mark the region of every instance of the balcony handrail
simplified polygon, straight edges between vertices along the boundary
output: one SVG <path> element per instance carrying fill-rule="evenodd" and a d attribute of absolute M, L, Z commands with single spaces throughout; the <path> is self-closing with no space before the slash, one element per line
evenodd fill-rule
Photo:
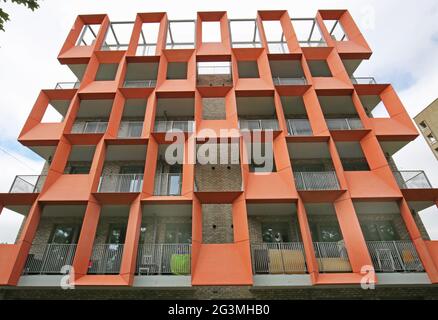
<path fill-rule="evenodd" d="M 355 77 L 353 76 L 350 78 L 353 84 L 377 84 L 377 83 L 374 77 Z"/>
<path fill-rule="evenodd" d="M 182 173 L 157 173 L 155 177 L 155 180 L 154 195 L 161 196 L 172 196 L 179 195 L 181 194 L 182 182 Z M 171 183 L 174 178 L 178 177 L 178 185 L 176 186 L 176 190 L 174 189 L 175 185 Z"/>
<path fill-rule="evenodd" d="M 431 183 L 427 176 L 423 170 L 394 170 L 393 173 L 398 184 L 401 189 L 429 189 L 433 188 Z"/>
<path fill-rule="evenodd" d="M 197 65 L 197 72 L 198 76 L 207 75 L 227 75 L 231 76 L 231 63 L 227 64 L 229 65 L 213 65 L 209 66 Z"/>
<path fill-rule="evenodd" d="M 326 121 L 327 125 L 330 130 L 349 130 L 362 129 L 363 127 L 362 123 L 360 119 L 361 118 L 327 118 Z"/>
<path fill-rule="evenodd" d="M 144 80 L 125 80 L 123 86 L 126 88 L 148 88 L 155 87 L 157 83 L 157 80 L 153 79 L 146 79 Z"/>
<path fill-rule="evenodd" d="M 47 175 L 18 175 L 16 176 L 15 176 L 14 180 L 9 190 L 9 193 L 39 193 L 41 190 L 42 186 L 44 183 L 46 176 Z"/>
<path fill-rule="evenodd" d="M 90 260 L 88 272 L 90 274 L 118 274 L 120 271 L 120 267 L 122 259 L 124 244 L 117 244 L 105 243 L 103 244 L 94 244 Z"/>
<path fill-rule="evenodd" d="M 107 174 L 101 176 L 98 188 L 98 192 L 129 192 L 127 193 L 134 192 L 140 192 L 142 187 L 143 181 L 143 173 L 136 174 Z"/>
<path fill-rule="evenodd" d="M 143 121 L 121 121 L 119 126 L 118 135 L 119 139 L 120 138 L 141 137 L 143 128 Z"/>
<path fill-rule="evenodd" d="M 349 261 L 348 254 L 343 241 L 342 240 L 337 242 L 313 242 L 316 258 L 318 263 L 319 271 L 322 272 L 351 272 L 351 266 Z"/>
<path fill-rule="evenodd" d="M 285 77 L 274 77 L 272 78 L 274 83 L 274 85 L 306 85 L 307 83 L 307 79 L 303 76 L 301 77 L 295 77 L 291 78 Z"/>
<path fill-rule="evenodd" d="M 171 132 L 175 130 L 177 130 L 185 132 L 193 132 L 194 122 L 193 120 L 156 120 L 155 123 L 154 128 L 154 132 Z"/>
<path fill-rule="evenodd" d="M 191 272 L 191 244 L 187 243 L 180 244 L 176 243 L 147 243 L 138 245 L 138 255 L 136 267 L 136 273 L 140 275 L 164 275 L 162 274 L 171 275 L 189 275 Z"/>
<path fill-rule="evenodd" d="M 424 272 L 424 268 L 412 241 L 408 240 L 398 240 L 394 241 L 366 241 L 369 252 L 376 272 Z"/>
<path fill-rule="evenodd" d="M 155 43 L 147 44 L 139 43 L 137 46 L 136 52 L 136 56 L 155 56 L 156 48 L 157 44 Z"/>
<path fill-rule="evenodd" d="M 76 81 L 74 82 L 60 82 L 56 83 L 55 88 L 53 88 L 57 90 L 60 89 L 75 89 L 79 88 L 80 84 L 80 81 Z"/>
<path fill-rule="evenodd" d="M 106 130 L 108 125 L 108 121 L 78 121 L 73 124 L 72 130 L 71 128 L 71 133 L 104 133 Z"/>
<path fill-rule="evenodd" d="M 242 130 L 272 130 L 276 131 L 279 130 L 278 120 L 276 119 L 239 119 L 239 129 Z"/>
<path fill-rule="evenodd" d="M 75 255 L 77 244 L 65 244 L 47 243 L 41 244 L 33 243 L 31 247 L 31 253 L 28 255 L 24 269 L 22 274 L 61 274 L 61 269 L 65 266 L 71 266 Z"/>
<path fill-rule="evenodd" d="M 308 119 L 287 119 L 289 135 L 299 136 L 306 135 L 312 135 L 313 133 L 310 123 Z"/>
<path fill-rule="evenodd" d="M 278 242 L 274 243 L 255 243 L 251 244 L 251 250 L 253 273 L 256 274 L 302 274 L 307 272 L 305 260 L 305 256 L 304 247 L 302 242 Z"/>
<path fill-rule="evenodd" d="M 322 171 L 306 172 L 294 171 L 294 176 L 297 189 L 306 191 L 313 190 L 340 190 L 340 188 L 336 173 L 335 171 Z"/>

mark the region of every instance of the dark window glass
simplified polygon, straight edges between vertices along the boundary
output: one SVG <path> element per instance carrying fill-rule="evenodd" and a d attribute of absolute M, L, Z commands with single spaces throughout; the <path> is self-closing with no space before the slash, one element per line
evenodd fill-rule
<path fill-rule="evenodd" d="M 70 225 L 57 225 L 54 229 L 51 236 L 49 243 L 60 244 L 69 244 L 76 243 L 77 239 L 78 230 L 78 226 Z"/>
<path fill-rule="evenodd" d="M 126 225 L 110 225 L 107 244 L 108 243 L 111 244 L 123 244 L 125 240 L 126 229 Z"/>
<path fill-rule="evenodd" d="M 271 243 L 280 242 L 290 242 L 290 225 L 287 223 L 277 222 L 279 223 L 263 223 L 262 226 L 262 234 L 263 242 Z"/>
<path fill-rule="evenodd" d="M 171 224 L 167 224 L 166 226 L 165 239 L 165 243 L 191 243 L 191 227 L 192 227 L 190 223 L 181 223 L 179 224 L 173 223 Z"/>

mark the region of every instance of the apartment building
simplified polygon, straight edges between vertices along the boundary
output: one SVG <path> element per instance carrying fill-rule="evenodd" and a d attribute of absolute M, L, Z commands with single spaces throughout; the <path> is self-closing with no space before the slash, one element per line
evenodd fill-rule
<path fill-rule="evenodd" d="M 313 18 L 292 18 L 287 11 L 259 11 L 254 19 L 229 19 L 226 12 L 198 12 L 193 20 L 171 20 L 166 13 L 138 13 L 133 21 L 112 21 L 104 14 L 78 16 L 59 54 L 58 62 L 69 67 L 78 79 L 73 83 L 58 83 L 54 89 L 42 89 L 17 140 L 46 160 L 45 170 L 36 176 L 16 176 L 9 193 L 0 194 L 0 205 L 25 216 L 15 243 L 0 245 L 0 293 L 5 299 L 24 298 L 277 298 L 429 298 L 438 296 L 438 241 L 430 240 L 418 212 L 438 204 L 438 189 L 431 185 L 423 171 L 399 171 L 390 157 L 420 135 L 391 85 L 376 82 L 372 77 L 359 77 L 354 74 L 361 62 L 370 58 L 372 51 L 347 10 L 319 10 Z M 221 156 L 226 149 L 225 161 L 207 164 L 192 156 L 212 146 Z M 262 166 L 251 151 L 257 148 L 273 154 L 272 166 Z M 58 112 L 60 121 L 46 120 L 49 110 Z M 179 149 L 174 162 L 169 162 L 169 147 Z M 379 107 L 387 111 L 385 117 L 374 115 Z M 371 291 L 360 288 L 363 283 L 376 285 Z"/>
<path fill-rule="evenodd" d="M 438 99 L 436 99 L 428 106 L 418 114 L 414 117 L 414 121 L 420 129 L 420 131 L 423 136 L 437 159 L 438 161 L 438 103 Z"/>

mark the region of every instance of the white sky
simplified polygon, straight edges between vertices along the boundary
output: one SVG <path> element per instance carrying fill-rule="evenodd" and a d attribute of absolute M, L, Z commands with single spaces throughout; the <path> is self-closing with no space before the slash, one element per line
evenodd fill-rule
<path fill-rule="evenodd" d="M 0 32 L 0 126 L 1 130 L 0 145 L 0 164 L 3 169 L 0 175 L 0 192 L 7 192 L 16 174 L 38 174 L 42 165 L 42 161 L 15 141 L 41 89 L 54 87 L 57 82 L 76 80 L 68 68 L 59 64 L 56 58 L 77 14 L 107 13 L 113 21 L 134 20 L 137 12 L 166 11 L 171 19 L 195 19 L 197 11 L 226 10 L 229 18 L 254 18 L 257 10 L 286 9 L 292 17 L 314 17 L 318 9 L 331 9 L 340 8 L 349 10 L 374 52 L 370 61 L 364 61 L 355 76 L 374 76 L 379 81 L 393 84 L 410 115 L 414 116 L 437 97 L 438 79 L 438 3 L 434 0 L 410 1 L 383 0 L 329 1 L 262 1 L 258 0 L 244 1 L 206 1 L 181 0 L 144 1 L 126 0 L 122 1 L 80 0 L 63 1 L 55 0 L 43 0 L 38 11 L 32 12 L 22 6 L 1 3 L 1 7 L 10 14 L 11 21 L 5 25 L 6 32 Z M 396 155 L 395 159 L 400 169 L 425 170 L 433 185 L 438 187 L 438 163 L 423 138 L 419 137 Z M 20 219 L 4 210 L 0 217 L 0 242 L 13 241 Z M 432 238 L 438 239 L 438 210 L 434 207 L 427 213 L 423 213 L 422 217 Z"/>

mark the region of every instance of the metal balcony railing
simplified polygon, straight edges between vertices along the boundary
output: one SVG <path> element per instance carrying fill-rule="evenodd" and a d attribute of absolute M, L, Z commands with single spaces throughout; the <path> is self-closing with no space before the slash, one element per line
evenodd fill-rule
<path fill-rule="evenodd" d="M 226 64 L 228 65 L 198 65 L 197 68 L 197 72 L 198 76 L 203 75 L 231 75 L 231 63 Z"/>
<path fill-rule="evenodd" d="M 37 193 L 41 192 L 41 189 L 44 183 L 46 176 L 47 175 L 17 175 L 14 180 L 10 188 L 9 193 Z"/>
<path fill-rule="evenodd" d="M 138 248 L 138 253 L 136 269 L 136 273 L 139 275 L 191 275 L 191 244 L 140 244 Z"/>
<path fill-rule="evenodd" d="M 121 264 L 124 245 L 122 244 L 94 244 L 92 252 L 89 265 L 88 274 L 118 274 L 120 271 L 120 266 Z"/>
<path fill-rule="evenodd" d="M 254 274 L 301 274 L 307 272 L 305 260 L 305 256 L 303 244 L 300 242 L 292 242 L 290 243 L 265 243 L 251 244 L 252 264 Z"/>
<path fill-rule="evenodd" d="M 59 244 L 51 243 L 49 244 L 32 244 L 31 251 L 27 258 L 23 273 L 24 275 L 37 274 L 61 274 L 61 269 L 65 266 L 72 266 L 77 244 Z"/>
<path fill-rule="evenodd" d="M 143 128 L 143 121 L 121 121 L 120 124 L 118 133 L 118 137 L 120 138 L 124 138 L 141 137 Z"/>
<path fill-rule="evenodd" d="M 155 182 L 154 195 L 163 196 L 173 196 L 181 194 L 182 180 L 182 173 L 160 173 L 155 175 Z"/>
<path fill-rule="evenodd" d="M 340 188 L 338 180 L 336 174 L 336 172 L 332 171 L 323 171 L 319 172 L 294 172 L 294 176 L 297 190 L 339 190 Z"/>
<path fill-rule="evenodd" d="M 156 80 L 126 80 L 124 83 L 124 87 L 127 88 L 146 88 L 155 87 L 157 82 Z"/>
<path fill-rule="evenodd" d="M 424 272 L 424 268 L 412 241 L 406 240 L 401 240 L 397 241 L 367 241 L 367 245 L 373 262 L 374 268 L 376 272 Z"/>
<path fill-rule="evenodd" d="M 341 118 L 337 119 L 326 119 L 327 127 L 328 125 L 329 130 L 349 130 L 362 129 L 363 127 L 361 120 L 357 118 Z"/>
<path fill-rule="evenodd" d="M 428 189 L 432 188 L 432 186 L 424 171 L 394 171 L 393 173 L 396 180 L 401 190 L 402 189 Z"/>
<path fill-rule="evenodd" d="M 107 130 L 108 122 L 106 121 L 87 121 L 85 122 L 81 121 L 79 122 L 75 122 L 71 130 L 71 133 L 83 134 L 88 133 L 103 133 Z"/>
<path fill-rule="evenodd" d="M 79 88 L 80 84 L 80 82 L 78 81 L 74 82 L 59 82 L 55 85 L 55 89 L 57 90 L 70 89 L 75 89 Z"/>
<path fill-rule="evenodd" d="M 275 131 L 279 130 L 278 120 L 276 119 L 269 119 L 251 120 L 247 120 L 241 119 L 243 120 L 239 120 L 239 128 L 242 130 L 271 130 Z"/>
<path fill-rule="evenodd" d="M 268 41 L 267 46 L 268 44 L 269 53 L 277 53 L 281 54 L 285 53 L 289 53 L 289 49 L 287 43 L 285 42 L 277 41 L 279 42 L 273 41 Z"/>
<path fill-rule="evenodd" d="M 305 119 L 288 119 L 287 121 L 288 127 L 288 131 L 289 135 L 296 136 L 303 136 L 312 135 L 313 133 L 310 124 L 309 120 Z"/>
<path fill-rule="evenodd" d="M 275 85 L 306 85 L 307 83 L 307 81 L 305 77 L 293 78 L 287 78 L 277 77 L 273 77 L 274 86 Z"/>
<path fill-rule="evenodd" d="M 98 192 L 140 192 L 142 187 L 143 179 L 143 173 L 139 174 L 118 174 L 102 175 L 100 179 L 99 187 L 98 188 Z"/>
<path fill-rule="evenodd" d="M 161 120 L 157 120 L 156 122 L 155 120 L 154 132 L 171 132 L 176 131 L 189 132 L 193 132 L 194 121 L 175 121 L 171 120 L 167 121 Z"/>
<path fill-rule="evenodd" d="M 377 84 L 377 83 L 374 77 L 351 77 L 351 80 L 353 84 Z"/>
<path fill-rule="evenodd" d="M 337 242 L 314 242 L 314 247 L 315 253 L 317 260 L 320 273 L 329 272 L 350 272 L 352 271 L 347 252 L 345 247 L 343 241 Z"/>
<path fill-rule="evenodd" d="M 156 44 L 138 44 L 137 46 L 136 55 L 139 56 L 154 56 L 156 51 Z"/>

